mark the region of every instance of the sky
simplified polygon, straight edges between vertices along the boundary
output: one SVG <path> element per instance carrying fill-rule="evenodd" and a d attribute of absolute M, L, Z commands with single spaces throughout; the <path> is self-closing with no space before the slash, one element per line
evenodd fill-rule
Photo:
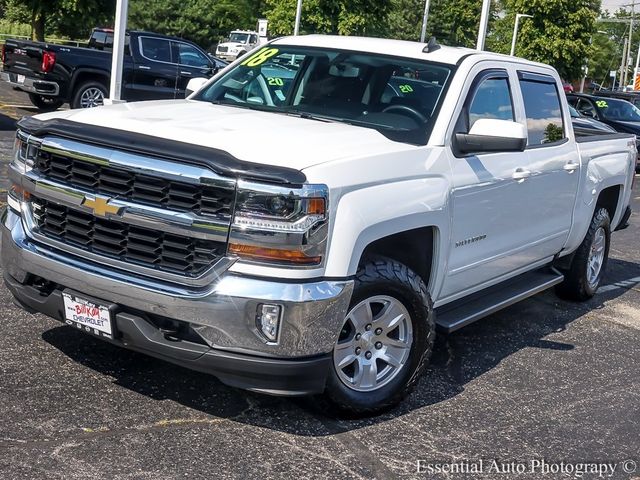
<path fill-rule="evenodd" d="M 631 4 L 634 0 L 602 0 L 602 10 L 609 10 L 610 12 L 614 12 L 618 10 L 622 5 L 627 5 Z M 636 4 L 637 10 L 640 10 L 640 0 L 635 0 Z"/>

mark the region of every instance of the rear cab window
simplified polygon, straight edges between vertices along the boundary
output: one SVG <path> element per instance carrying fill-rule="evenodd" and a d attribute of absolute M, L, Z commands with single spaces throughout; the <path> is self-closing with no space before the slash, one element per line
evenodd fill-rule
<path fill-rule="evenodd" d="M 558 89 L 555 79 L 548 75 L 519 71 L 518 76 L 524 104 L 528 134 L 528 147 L 548 146 L 560 143 L 566 140 L 566 131 Z"/>

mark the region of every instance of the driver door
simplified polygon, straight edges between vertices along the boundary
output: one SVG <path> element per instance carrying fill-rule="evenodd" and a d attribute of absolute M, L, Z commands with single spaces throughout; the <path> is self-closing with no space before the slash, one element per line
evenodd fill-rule
<path fill-rule="evenodd" d="M 528 181 L 522 179 L 522 173 L 529 171 L 528 156 L 525 152 L 502 152 L 467 155 L 456 153 L 450 141 L 448 151 L 452 172 L 452 220 L 448 262 L 445 279 L 439 296 L 446 303 L 502 280 L 534 262 L 530 240 L 527 236 L 529 229 L 529 210 L 535 207 L 535 194 Z M 474 122 L 482 118 L 507 120 L 525 124 L 516 81 L 512 73 L 496 62 L 494 69 L 478 65 L 467 80 L 466 93 L 461 98 L 461 106 L 451 133 L 451 138 L 457 133 L 468 133 Z"/>

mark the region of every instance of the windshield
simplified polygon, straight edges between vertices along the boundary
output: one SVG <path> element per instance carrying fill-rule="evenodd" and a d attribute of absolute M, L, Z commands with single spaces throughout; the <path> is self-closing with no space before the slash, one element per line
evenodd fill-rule
<path fill-rule="evenodd" d="M 229 38 L 229 42 L 240 43 L 246 43 L 249 37 L 249 34 L 245 33 L 231 33 Z"/>
<path fill-rule="evenodd" d="M 596 104 L 599 108 L 604 118 L 608 120 L 619 121 L 623 121 L 640 122 L 640 110 L 632 104 L 624 100 L 614 99 L 601 97 L 596 99 Z"/>
<path fill-rule="evenodd" d="M 425 144 L 432 126 L 435 112 L 451 75 L 451 67 L 424 61 L 366 53 L 275 45 L 258 50 L 198 94 L 195 99 L 214 103 L 304 117 L 317 120 L 341 122 L 377 130 L 393 140 L 416 144 Z"/>

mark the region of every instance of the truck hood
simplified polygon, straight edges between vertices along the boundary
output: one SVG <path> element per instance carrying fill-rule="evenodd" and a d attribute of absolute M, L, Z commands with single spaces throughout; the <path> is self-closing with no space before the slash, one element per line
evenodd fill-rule
<path fill-rule="evenodd" d="M 267 165 L 287 167 L 300 170 L 326 162 L 349 158 L 376 155 L 415 148 L 410 145 L 391 141 L 375 130 L 336 122 L 325 122 L 273 113 L 213 104 L 192 100 L 166 100 L 126 103 L 81 110 L 73 110 L 43 114 L 33 117 L 39 120 L 62 118 L 70 121 L 138 133 L 223 150 L 240 160 Z"/>

